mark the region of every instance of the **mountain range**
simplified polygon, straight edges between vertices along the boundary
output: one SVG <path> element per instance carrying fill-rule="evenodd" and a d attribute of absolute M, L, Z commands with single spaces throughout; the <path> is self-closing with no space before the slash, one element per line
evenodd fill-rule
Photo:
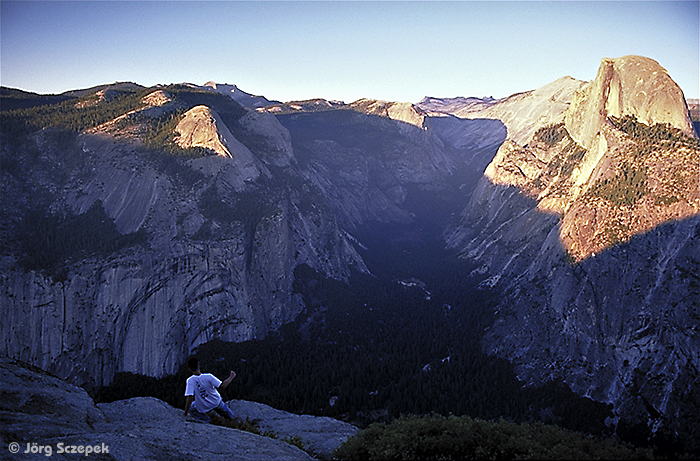
<path fill-rule="evenodd" d="M 353 273 L 372 274 L 363 253 L 366 230 L 399 223 L 403 233 L 382 237 L 420 246 L 428 234 L 459 257 L 472 263 L 484 289 L 496 290 L 499 300 L 481 340 L 483 350 L 511 361 L 523 382 L 533 385 L 560 378 L 578 394 L 615 406 L 615 415 L 653 431 L 673 432 L 686 440 L 698 440 L 700 385 L 700 287 L 698 134 L 682 91 L 658 62 L 640 56 L 603 59 L 595 79 L 589 83 L 566 76 L 538 89 L 502 98 L 426 98 L 415 104 L 363 99 L 352 103 L 319 99 L 281 103 L 223 84 L 142 86 L 125 82 L 57 95 L 40 95 L 2 88 L 2 193 L 0 298 L 5 320 L 0 328 L 0 353 L 41 367 L 87 389 L 109 384 L 118 371 L 161 377 L 174 372 L 195 348 L 214 339 L 236 342 L 265 337 L 297 319 L 309 307 L 295 288 L 295 270 L 303 265 L 328 278 L 349 282 Z"/>

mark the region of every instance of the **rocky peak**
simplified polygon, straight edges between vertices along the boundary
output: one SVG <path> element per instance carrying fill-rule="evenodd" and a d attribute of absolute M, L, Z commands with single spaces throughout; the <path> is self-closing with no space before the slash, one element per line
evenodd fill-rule
<path fill-rule="evenodd" d="M 499 101 L 491 97 L 486 97 L 482 98 L 470 97 L 441 98 L 426 96 L 420 102 L 415 105 L 432 116 L 444 116 L 444 114 L 450 114 L 462 109 L 465 113 L 470 110 L 479 111 Z"/>
<path fill-rule="evenodd" d="M 230 97 L 244 107 L 250 109 L 255 109 L 267 107 L 279 103 L 278 101 L 271 101 L 263 96 L 255 95 L 246 92 L 237 87 L 235 84 L 220 84 L 210 81 L 203 85 L 203 88 L 212 90 Z"/>
<path fill-rule="evenodd" d="M 259 112 L 268 112 L 272 114 L 278 115 L 294 113 L 319 112 L 338 109 L 345 107 L 345 102 L 334 100 L 328 100 L 320 98 L 314 98 L 314 99 L 295 101 L 291 101 L 284 103 L 279 103 L 269 106 L 256 109 Z"/>
<path fill-rule="evenodd" d="M 141 101 L 144 104 L 150 107 L 157 107 L 162 106 L 171 102 L 172 100 L 171 95 L 167 92 L 163 90 L 156 90 L 143 97 Z"/>
<path fill-rule="evenodd" d="M 512 96 L 478 114 L 502 119 L 508 128 L 508 137 L 485 172 L 485 177 L 494 185 L 517 188 L 535 201 L 539 210 L 561 215 L 560 238 L 565 248 L 576 260 L 580 260 L 671 219 L 682 219 L 698 212 L 697 163 L 698 147 L 682 91 L 659 64 L 648 58 L 631 56 L 618 59 L 603 59 L 596 80 L 585 84 L 566 76 L 535 91 Z"/>
<path fill-rule="evenodd" d="M 560 210 L 565 212 L 560 235 L 564 244 L 577 259 L 584 258 L 620 241 L 626 241 L 633 235 L 647 231 L 668 220 L 685 218 L 698 212 L 697 169 L 698 145 L 683 93 L 664 68 L 652 59 L 638 56 L 627 56 L 617 59 L 603 58 L 596 79 L 577 91 L 565 116 L 564 129 L 585 152 L 572 171 L 570 201 Z"/>
<path fill-rule="evenodd" d="M 573 97 L 565 119 L 566 128 L 574 139 L 586 149 L 590 149 L 596 141 L 596 137 L 609 117 L 634 116 L 640 122 L 650 126 L 656 124 L 666 124 L 679 129 L 688 136 L 694 137 L 695 133 L 689 115 L 683 92 L 659 63 L 649 58 L 638 56 L 627 56 L 615 59 L 606 58 L 602 61 L 595 79 L 581 88 Z"/>

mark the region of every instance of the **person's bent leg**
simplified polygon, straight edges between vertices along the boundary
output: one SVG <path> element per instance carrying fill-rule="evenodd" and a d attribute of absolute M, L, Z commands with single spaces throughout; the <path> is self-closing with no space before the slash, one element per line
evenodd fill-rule
<path fill-rule="evenodd" d="M 207 414 L 199 412 L 193 405 L 190 410 L 190 415 L 196 420 L 209 423 L 210 422 L 210 418 Z"/>
<path fill-rule="evenodd" d="M 214 409 L 217 413 L 221 415 L 230 419 L 236 419 L 236 416 L 230 409 L 222 399 L 218 406 Z"/>

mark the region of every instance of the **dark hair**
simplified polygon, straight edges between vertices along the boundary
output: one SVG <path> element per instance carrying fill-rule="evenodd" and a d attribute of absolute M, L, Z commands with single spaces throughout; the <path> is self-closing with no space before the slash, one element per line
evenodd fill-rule
<path fill-rule="evenodd" d="M 188 360 L 188 366 L 191 371 L 196 371 L 199 365 L 198 359 L 194 357 L 193 357 Z"/>

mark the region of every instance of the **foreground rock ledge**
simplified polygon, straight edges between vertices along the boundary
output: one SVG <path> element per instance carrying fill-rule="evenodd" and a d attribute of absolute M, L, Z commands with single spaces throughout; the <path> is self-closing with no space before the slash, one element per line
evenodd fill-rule
<path fill-rule="evenodd" d="M 44 454 L 24 454 L 28 443 L 52 447 L 52 459 L 75 459 L 78 454 L 58 453 L 58 446 L 108 446 L 108 453 L 91 453 L 90 459 L 109 460 L 313 460 L 309 454 L 283 441 L 228 428 L 186 420 L 182 411 L 154 398 L 142 397 L 96 405 L 84 390 L 63 381 L 36 367 L 2 357 L 0 361 L 0 427 L 3 454 L 21 459 L 35 458 Z M 232 401 L 231 403 L 243 418 L 259 419 L 261 428 L 277 432 L 280 438 L 299 436 L 312 452 L 321 457 L 326 457 L 349 436 L 358 431 L 354 426 L 328 418 L 294 415 L 252 402 Z M 20 453 L 13 456 L 6 451 L 12 442 L 19 443 Z"/>

